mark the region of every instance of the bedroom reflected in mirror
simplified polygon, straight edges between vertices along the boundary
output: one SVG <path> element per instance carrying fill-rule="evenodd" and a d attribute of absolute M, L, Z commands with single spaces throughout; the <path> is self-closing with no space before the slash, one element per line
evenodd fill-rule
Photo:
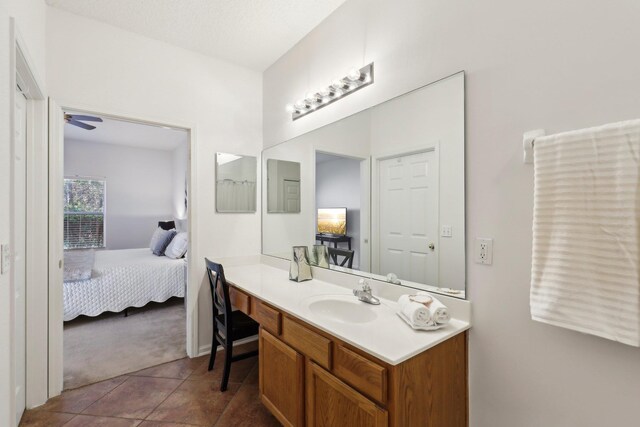
<path fill-rule="evenodd" d="M 301 204 L 300 183 L 300 163 L 296 162 L 274 159 L 267 159 L 267 205 L 268 213 L 300 213 Z"/>
<path fill-rule="evenodd" d="M 256 157 L 238 155 L 226 153 L 216 153 L 216 211 L 219 213 L 252 213 L 256 212 L 256 206 L 257 192 L 256 188 L 257 172 L 257 161 Z"/>

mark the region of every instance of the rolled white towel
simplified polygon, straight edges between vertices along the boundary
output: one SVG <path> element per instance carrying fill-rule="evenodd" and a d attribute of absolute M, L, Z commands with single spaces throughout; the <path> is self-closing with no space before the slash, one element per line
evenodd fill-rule
<path fill-rule="evenodd" d="M 416 293 L 419 295 L 428 295 L 432 297 L 432 302 L 429 307 L 431 312 L 433 321 L 438 324 L 445 324 L 449 322 L 451 318 L 447 307 L 443 303 L 433 296 L 426 292 L 420 292 Z"/>
<path fill-rule="evenodd" d="M 409 300 L 409 295 L 403 295 L 399 298 L 398 302 L 401 312 L 410 320 L 413 325 L 420 327 L 428 326 L 433 324 L 431 311 L 424 305 L 420 303 Z"/>

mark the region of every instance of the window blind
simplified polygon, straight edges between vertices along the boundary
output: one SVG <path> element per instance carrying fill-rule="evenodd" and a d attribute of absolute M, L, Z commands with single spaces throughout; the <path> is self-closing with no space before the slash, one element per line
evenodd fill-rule
<path fill-rule="evenodd" d="M 100 248 L 105 246 L 104 233 L 105 181 L 93 179 L 74 178 L 64 180 L 64 249 L 83 248 Z"/>

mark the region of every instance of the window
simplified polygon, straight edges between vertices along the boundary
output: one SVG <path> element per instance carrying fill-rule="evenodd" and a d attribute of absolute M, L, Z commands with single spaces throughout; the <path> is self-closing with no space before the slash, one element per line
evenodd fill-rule
<path fill-rule="evenodd" d="M 64 249 L 83 248 L 101 248 L 105 246 L 104 235 L 104 214 L 106 182 L 101 180 L 82 178 L 64 179 Z"/>

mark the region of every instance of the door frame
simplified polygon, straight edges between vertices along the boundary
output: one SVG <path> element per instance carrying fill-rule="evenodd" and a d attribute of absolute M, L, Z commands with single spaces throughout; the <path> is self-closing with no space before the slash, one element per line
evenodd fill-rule
<path fill-rule="evenodd" d="M 440 141 L 438 140 L 419 147 L 388 150 L 378 155 L 372 156 L 371 169 L 372 176 L 371 205 L 371 272 L 379 275 L 380 259 L 379 253 L 380 249 L 380 224 L 379 220 L 380 216 L 379 196 L 380 184 L 380 162 L 386 160 L 434 151 L 439 166 L 440 164 Z M 438 206 L 440 206 L 441 196 L 440 191 L 438 191 Z M 438 220 L 438 231 L 439 229 L 439 218 Z"/>
<path fill-rule="evenodd" d="M 15 118 L 15 88 L 19 83 L 27 100 L 26 163 L 26 208 L 29 213 L 26 218 L 26 304 L 25 377 L 26 409 L 43 404 L 47 399 L 48 368 L 47 363 L 47 310 L 48 304 L 46 296 L 48 291 L 47 272 L 48 247 L 42 244 L 42 237 L 47 235 L 48 214 L 47 167 L 48 169 L 47 105 L 44 81 L 40 77 L 27 48 L 27 44 L 19 31 L 14 18 L 10 18 L 10 84 L 12 89 L 10 97 L 11 107 L 10 127 L 11 131 L 11 143 L 14 144 L 15 132 L 14 126 Z M 10 387 L 15 390 L 15 362 L 13 358 L 15 319 L 15 311 L 12 299 L 11 304 L 11 332 L 10 346 L 12 350 Z M 11 395 L 11 407 L 15 409 L 14 395 Z M 11 283 L 11 292 L 15 292 Z"/>
<path fill-rule="evenodd" d="M 63 256 L 63 187 L 64 171 L 63 162 L 64 146 L 63 119 L 65 110 L 80 111 L 90 114 L 149 125 L 183 129 L 188 132 L 188 161 L 187 198 L 188 210 L 187 214 L 188 228 L 187 290 L 186 299 L 187 306 L 186 321 L 186 352 L 189 357 L 199 356 L 198 331 L 198 292 L 200 283 L 196 275 L 189 273 L 197 271 L 197 262 L 201 259 L 198 249 L 198 235 L 197 200 L 194 196 L 197 192 L 197 153 L 196 140 L 197 136 L 195 124 L 181 122 L 171 119 L 149 117 L 130 112 L 116 111 L 94 106 L 80 105 L 76 103 L 54 100 L 49 98 L 49 191 L 50 197 L 49 212 L 49 343 L 49 398 L 62 393 L 63 385 L 63 278 L 61 267 Z"/>

